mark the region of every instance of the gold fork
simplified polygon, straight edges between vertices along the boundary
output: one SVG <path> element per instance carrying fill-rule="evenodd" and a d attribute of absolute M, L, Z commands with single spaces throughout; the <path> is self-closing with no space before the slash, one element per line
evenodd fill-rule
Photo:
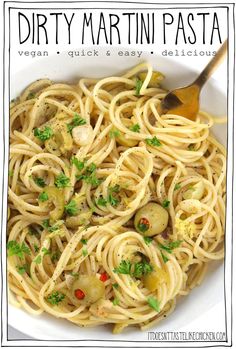
<path fill-rule="evenodd" d="M 189 119 L 194 120 L 199 110 L 199 98 L 201 90 L 203 86 L 219 65 L 224 58 L 227 51 L 228 41 L 227 39 L 222 45 L 215 55 L 210 61 L 204 69 L 193 83 L 187 86 L 175 89 L 169 92 L 164 98 L 161 103 L 160 114 L 170 114 L 181 115 Z"/>

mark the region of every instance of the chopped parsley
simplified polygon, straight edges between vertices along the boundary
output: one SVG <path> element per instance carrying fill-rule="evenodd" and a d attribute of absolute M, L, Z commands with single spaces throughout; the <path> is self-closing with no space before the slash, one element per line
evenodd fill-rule
<path fill-rule="evenodd" d="M 54 252 L 51 256 L 52 263 L 53 262 L 58 261 L 60 258 L 61 252 L 58 250 Z"/>
<path fill-rule="evenodd" d="M 177 190 L 181 188 L 181 185 L 178 183 L 177 183 L 174 188 L 174 190 Z"/>
<path fill-rule="evenodd" d="M 112 284 L 112 286 L 113 288 L 118 289 L 119 286 L 118 283 L 116 283 Z"/>
<path fill-rule="evenodd" d="M 110 193 L 109 192 L 108 199 L 109 200 L 107 200 L 110 205 L 113 206 L 117 206 L 119 202 L 120 201 L 116 198 Z"/>
<path fill-rule="evenodd" d="M 31 253 L 29 248 L 23 241 L 21 245 L 14 240 L 12 240 L 7 243 L 7 247 L 8 255 L 9 257 L 15 255 L 19 257 L 21 259 L 23 259 L 24 255 L 30 255 L 30 253 Z"/>
<path fill-rule="evenodd" d="M 72 133 L 73 128 L 77 126 L 85 125 L 86 124 L 86 120 L 82 118 L 81 118 L 79 114 L 75 113 L 75 115 L 72 121 L 72 122 L 67 124 L 67 129 L 69 133 Z"/>
<path fill-rule="evenodd" d="M 97 168 L 95 163 L 91 163 L 87 168 L 87 171 L 91 173 L 93 173 L 96 169 Z"/>
<path fill-rule="evenodd" d="M 143 238 L 146 244 L 149 245 L 153 240 L 153 238 L 146 236 L 143 237 Z"/>
<path fill-rule="evenodd" d="M 175 240 L 177 241 L 173 241 L 168 244 L 168 246 L 171 250 L 172 249 L 178 248 L 183 241 L 184 240 Z"/>
<path fill-rule="evenodd" d="M 101 182 L 101 181 L 102 180 L 97 178 L 95 173 L 93 173 L 89 176 L 84 177 L 86 178 L 82 178 L 84 179 L 86 183 L 90 184 L 94 187 L 98 186 Z"/>
<path fill-rule="evenodd" d="M 40 264 L 42 262 L 42 258 L 41 255 L 39 255 L 33 260 L 35 263 L 36 264 Z"/>
<path fill-rule="evenodd" d="M 49 198 L 47 193 L 45 192 L 41 192 L 38 197 L 38 200 L 42 202 L 44 202 L 48 200 L 48 198 Z"/>
<path fill-rule="evenodd" d="M 157 146 L 157 147 L 161 146 L 161 142 L 158 140 L 156 136 L 152 137 L 154 138 L 148 138 L 144 141 L 149 145 L 153 146 Z"/>
<path fill-rule="evenodd" d="M 50 232 L 51 232 L 55 231 L 59 229 L 59 227 L 56 223 L 52 226 L 50 226 L 49 221 L 49 219 L 45 219 L 44 221 L 43 219 L 42 226 Z"/>
<path fill-rule="evenodd" d="M 70 179 L 66 176 L 64 175 L 66 174 L 62 173 L 60 174 L 55 178 L 55 182 L 53 183 L 57 186 L 55 187 L 61 188 L 68 187 L 70 183 Z"/>
<path fill-rule="evenodd" d="M 75 200 L 71 200 L 68 204 L 64 206 L 66 213 L 71 216 L 75 216 L 78 212 L 78 208 L 77 204 Z"/>
<path fill-rule="evenodd" d="M 42 221 L 42 226 L 47 229 L 50 227 L 49 220 L 50 219 L 46 219 Z"/>
<path fill-rule="evenodd" d="M 39 177 L 33 177 L 34 182 L 40 187 L 42 187 L 42 188 L 46 186 L 46 184 L 43 178 Z"/>
<path fill-rule="evenodd" d="M 172 253 L 172 250 L 179 247 L 180 245 L 183 241 L 184 240 L 178 240 L 170 242 L 166 245 L 164 245 L 160 243 L 158 244 L 159 248 L 160 248 L 168 252 L 168 253 Z"/>
<path fill-rule="evenodd" d="M 100 197 L 97 201 L 97 205 L 100 206 L 106 206 L 107 204 L 107 200 L 102 197 Z"/>
<path fill-rule="evenodd" d="M 53 305 L 57 305 L 62 301 L 64 300 L 65 296 L 64 294 L 57 291 L 53 293 L 48 296 L 47 299 L 48 302 Z"/>
<path fill-rule="evenodd" d="M 34 136 L 38 138 L 39 140 L 44 141 L 45 141 L 51 138 L 53 134 L 53 132 L 51 128 L 47 126 L 42 130 L 41 130 L 37 128 L 34 129 Z"/>
<path fill-rule="evenodd" d="M 80 242 L 84 245 L 86 245 L 88 241 L 87 239 L 82 238 Z"/>
<path fill-rule="evenodd" d="M 149 306 L 153 309 L 158 312 L 160 312 L 160 301 L 159 301 L 153 297 L 149 297 L 147 300 Z"/>
<path fill-rule="evenodd" d="M 134 124 L 136 125 L 132 125 L 129 129 L 134 132 L 139 133 L 140 132 L 140 128 L 139 124 Z"/>
<path fill-rule="evenodd" d="M 39 251 L 39 246 L 35 244 L 33 245 L 35 246 L 33 246 L 36 253 Z"/>
<path fill-rule="evenodd" d="M 84 169 L 85 163 L 84 161 L 79 161 L 75 156 L 71 158 L 71 163 L 76 167 L 78 171 L 80 171 Z"/>
<path fill-rule="evenodd" d="M 129 260 L 122 260 L 120 264 L 117 268 L 114 268 L 113 272 L 120 274 L 124 274 L 136 277 L 137 278 L 139 278 L 143 276 L 144 275 L 146 275 L 153 271 L 153 268 L 149 263 L 145 262 L 145 261 L 132 264 L 131 263 Z"/>
<path fill-rule="evenodd" d="M 84 257 L 88 255 L 88 253 L 87 249 L 83 249 L 82 252 L 82 253 Z"/>
<path fill-rule="evenodd" d="M 109 187 L 109 191 L 112 192 L 118 193 L 120 190 L 120 185 L 117 184 L 113 187 Z"/>
<path fill-rule="evenodd" d="M 112 195 L 114 194 L 112 193 L 118 193 L 120 191 L 120 187 L 117 183 L 114 187 L 109 187 L 108 190 L 108 195 L 107 202 L 112 206 L 117 206 L 119 203 L 119 199 L 118 199 Z"/>
<path fill-rule="evenodd" d="M 44 247 L 42 249 L 43 254 L 46 255 L 50 255 L 51 253 L 51 251 Z"/>
<path fill-rule="evenodd" d="M 139 79 L 136 79 L 135 88 L 135 95 L 138 96 L 140 95 L 140 91 L 142 87 L 143 83 L 143 81 Z"/>
<path fill-rule="evenodd" d="M 80 175 L 76 175 L 77 180 L 81 180 L 81 179 L 85 181 L 86 183 L 90 184 L 95 187 L 96 186 L 97 186 L 101 183 L 101 179 L 98 179 L 96 176 L 96 166 L 93 162 L 90 166 L 86 167 L 84 174 Z"/>
<path fill-rule="evenodd" d="M 115 273 L 124 274 L 130 275 L 131 271 L 131 266 L 132 266 L 130 261 L 126 260 L 122 260 L 119 265 L 119 266 L 113 269 L 114 274 Z"/>
<path fill-rule="evenodd" d="M 139 262 L 134 264 L 134 270 L 132 274 L 133 277 L 139 278 L 152 272 L 153 271 L 153 267 L 150 264 L 146 262 Z"/>
<path fill-rule="evenodd" d="M 17 265 L 16 267 L 19 274 L 22 275 L 26 272 L 27 272 L 27 271 L 29 268 L 30 267 L 26 264 L 25 264 L 22 266 Z"/>
<path fill-rule="evenodd" d="M 115 297 L 112 302 L 114 306 L 119 305 L 119 301 L 120 302 L 118 298 L 116 297 Z"/>
<path fill-rule="evenodd" d="M 115 138 L 119 136 L 120 136 L 120 132 L 119 131 L 115 129 L 116 130 L 111 130 L 109 133 L 109 137 L 111 138 Z"/>
<path fill-rule="evenodd" d="M 168 208 L 170 203 L 170 201 L 166 199 L 162 202 L 162 206 L 165 208 Z"/>
<path fill-rule="evenodd" d="M 169 260 L 169 258 L 163 254 L 162 250 L 161 252 L 161 255 L 164 263 L 167 263 Z"/>

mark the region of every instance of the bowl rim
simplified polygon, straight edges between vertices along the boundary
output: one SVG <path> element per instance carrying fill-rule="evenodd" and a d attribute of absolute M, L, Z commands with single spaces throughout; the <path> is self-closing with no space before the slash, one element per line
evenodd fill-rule
<path fill-rule="evenodd" d="M 152 54 L 146 50 L 142 50 L 143 53 L 146 59 L 137 58 L 137 64 L 145 61 L 150 57 L 156 57 L 166 61 L 169 63 L 173 64 L 175 68 L 182 69 L 187 72 L 191 74 L 199 74 L 199 71 L 194 67 L 189 66 L 182 62 L 178 61 L 173 57 L 165 57 L 155 52 Z M 13 78 L 20 79 L 21 74 L 23 76 L 26 70 L 29 71 L 31 67 L 35 67 L 35 65 L 45 65 L 48 59 L 52 60 L 58 56 L 55 54 L 43 57 L 36 61 L 29 64 L 21 69 L 10 75 L 10 87 L 12 84 Z M 34 339 L 39 340 L 45 340 L 43 337 L 34 337 L 34 334 L 29 332 L 20 321 L 13 321 L 12 317 L 8 317 L 8 325 L 20 332 Z M 205 87 L 206 89 L 210 86 L 221 94 L 226 103 L 227 99 L 227 95 L 221 84 L 219 84 L 219 79 L 215 79 L 213 75 L 207 83 Z M 124 50 L 129 51 L 138 50 L 136 49 L 122 47 L 111 47 L 111 50 L 115 51 Z M 16 308 L 8 302 L 7 306 L 14 312 Z M 105 51 L 108 48 L 104 47 L 98 47 L 99 50 Z M 54 336 L 46 338 L 46 340 L 53 339 L 55 340 Z M 31 315 L 27 313 L 22 309 L 18 309 L 22 311 L 22 314 L 26 313 L 27 315 Z M 54 80 L 54 82 L 63 81 L 59 78 Z M 68 51 L 61 51 L 61 56 L 62 56 Z M 123 72 L 128 70 L 129 68 L 126 69 L 118 70 Z M 50 317 L 50 322 L 53 322 L 54 318 Z M 63 339 L 59 339 L 59 341 L 70 341 Z M 207 284 L 207 279 L 202 282 Z M 219 271 L 223 276 L 223 271 Z M 224 264 L 225 259 L 224 259 L 222 264 Z M 129 340 L 124 339 L 129 343 Z M 90 49 L 87 46 L 86 49 Z M 99 59 L 103 59 L 100 56 Z M 136 331 L 132 332 L 136 334 Z M 118 74 L 117 72 L 113 75 Z M 156 327 L 153 328 L 155 331 Z M 158 62 L 155 64 L 158 65 Z M 94 341 L 97 339 L 93 339 Z M 109 338 L 107 341 L 109 342 Z M 103 60 L 106 61 L 106 59 Z M 139 342 L 139 340 L 136 341 Z"/>

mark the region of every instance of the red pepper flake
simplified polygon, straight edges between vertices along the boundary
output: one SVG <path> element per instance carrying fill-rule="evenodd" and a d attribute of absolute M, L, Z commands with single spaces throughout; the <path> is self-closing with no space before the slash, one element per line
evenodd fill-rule
<path fill-rule="evenodd" d="M 105 272 L 100 275 L 100 279 L 103 283 L 104 282 L 108 280 L 108 274 L 107 276 L 106 272 Z"/>
<path fill-rule="evenodd" d="M 80 300 L 84 298 L 85 296 L 84 292 L 80 289 L 76 289 L 74 293 L 76 298 Z"/>
<path fill-rule="evenodd" d="M 140 219 L 138 225 L 138 230 L 142 232 L 143 233 L 148 230 L 150 226 L 150 221 L 149 223 L 148 219 L 143 217 L 143 218 Z"/>

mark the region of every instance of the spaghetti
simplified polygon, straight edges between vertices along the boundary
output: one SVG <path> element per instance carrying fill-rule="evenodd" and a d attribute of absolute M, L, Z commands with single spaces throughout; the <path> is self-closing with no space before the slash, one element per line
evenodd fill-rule
<path fill-rule="evenodd" d="M 186 295 L 203 280 L 209 261 L 222 259 L 224 254 L 225 191 L 226 157 L 224 147 L 209 133 L 215 119 L 207 113 L 200 111 L 195 121 L 176 115 L 159 115 L 160 102 L 167 92 L 159 86 L 163 75 L 154 71 L 148 63 L 142 63 L 120 77 L 109 77 L 99 80 L 82 78 L 77 85 L 54 83 L 46 79 L 34 82 L 11 104 L 10 133 L 9 194 L 8 225 L 8 276 L 10 292 L 10 302 L 36 315 L 46 312 L 56 317 L 63 318 L 80 326 L 93 326 L 110 323 L 114 324 L 114 333 L 119 333 L 129 325 L 137 325 L 144 330 L 156 324 L 174 310 L 177 297 Z"/>

